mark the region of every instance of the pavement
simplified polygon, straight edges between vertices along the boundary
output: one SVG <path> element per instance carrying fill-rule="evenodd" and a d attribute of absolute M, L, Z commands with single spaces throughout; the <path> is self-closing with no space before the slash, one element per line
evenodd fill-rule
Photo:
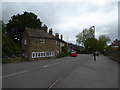
<path fill-rule="evenodd" d="M 30 62 L 26 62 L 11 64 L 5 64 L 2 66 L 3 74 L 3 75 L 0 79 L 2 79 L 2 87 L 5 88 L 118 88 L 118 63 L 105 56 L 102 55 L 98 56 L 96 61 L 94 61 L 92 54 L 81 54 L 76 57 L 67 57 L 56 59 L 50 60 L 46 60 Z"/>

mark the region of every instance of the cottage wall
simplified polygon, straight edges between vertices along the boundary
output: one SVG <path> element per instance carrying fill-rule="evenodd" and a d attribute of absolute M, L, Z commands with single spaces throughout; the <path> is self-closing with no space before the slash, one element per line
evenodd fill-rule
<path fill-rule="evenodd" d="M 26 31 L 25 31 L 22 37 L 22 54 L 25 60 L 28 60 L 29 55 L 28 57 L 28 55 L 30 42 L 28 41 L 30 41 L 28 35 Z M 26 41 L 26 46 L 25 43 L 25 39 Z"/>
<path fill-rule="evenodd" d="M 42 59 L 55 58 L 56 57 L 58 53 L 57 54 L 57 49 L 56 46 L 57 48 L 56 40 L 48 39 L 42 39 L 45 40 L 44 44 L 43 42 L 42 44 L 40 40 L 43 38 L 30 38 L 29 52 L 29 59 L 32 60 L 38 60 Z M 48 52 L 52 52 L 55 54 L 53 56 L 49 56 L 34 58 L 32 58 L 32 52 L 46 52 L 44 53 Z"/>
<path fill-rule="evenodd" d="M 68 44 L 64 42 L 58 38 L 57 38 L 46 32 L 44 32 L 37 30 L 36 31 L 28 28 L 27 27 L 23 34 L 22 39 L 22 47 L 23 55 L 24 59 L 29 61 L 32 60 L 40 60 L 52 58 L 56 58 L 58 54 L 62 52 L 61 47 L 62 49 L 62 47 L 67 45 Z M 44 34 L 41 34 L 42 33 Z"/>

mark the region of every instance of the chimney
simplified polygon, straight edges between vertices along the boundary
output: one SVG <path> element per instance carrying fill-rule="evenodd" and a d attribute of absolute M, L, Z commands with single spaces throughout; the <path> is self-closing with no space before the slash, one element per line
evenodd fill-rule
<path fill-rule="evenodd" d="M 49 34 L 51 34 L 52 36 L 53 32 L 52 29 L 53 28 L 49 29 Z"/>
<path fill-rule="evenodd" d="M 55 37 L 57 37 L 59 40 L 59 34 L 57 33 L 56 32 Z"/>
<path fill-rule="evenodd" d="M 63 35 L 61 35 L 61 40 L 63 40 Z"/>
<path fill-rule="evenodd" d="M 43 31 L 47 32 L 48 27 L 44 24 L 43 28 L 42 26 Z"/>

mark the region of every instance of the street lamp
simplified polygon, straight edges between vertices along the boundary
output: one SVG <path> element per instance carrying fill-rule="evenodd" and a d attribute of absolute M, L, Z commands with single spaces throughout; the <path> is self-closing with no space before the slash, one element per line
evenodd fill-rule
<path fill-rule="evenodd" d="M 92 28 L 94 31 L 94 39 L 95 37 L 95 26 L 92 26 Z"/>

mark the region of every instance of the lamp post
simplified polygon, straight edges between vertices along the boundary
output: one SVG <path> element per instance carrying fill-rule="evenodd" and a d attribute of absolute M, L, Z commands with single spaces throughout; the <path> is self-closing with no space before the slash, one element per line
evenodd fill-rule
<path fill-rule="evenodd" d="M 94 31 L 94 39 L 95 37 L 95 26 L 92 26 L 92 28 Z"/>
<path fill-rule="evenodd" d="M 95 40 L 94 43 L 94 50 L 93 48 L 94 52 L 93 54 L 94 58 L 94 61 L 96 61 L 96 54 L 95 50 L 96 52 L 95 47 Z M 94 31 L 94 41 L 95 39 L 95 26 L 92 26 L 92 28 Z"/>

